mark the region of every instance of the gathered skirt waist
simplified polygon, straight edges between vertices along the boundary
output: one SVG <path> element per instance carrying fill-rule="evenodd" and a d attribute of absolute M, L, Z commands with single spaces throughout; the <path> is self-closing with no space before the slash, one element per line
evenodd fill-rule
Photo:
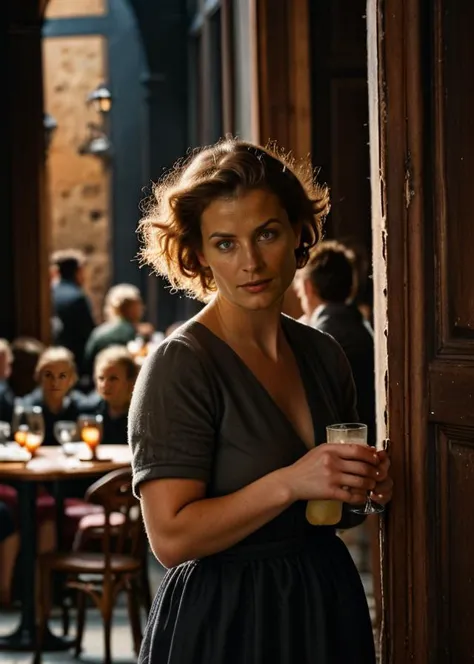
<path fill-rule="evenodd" d="M 221 552 L 209 556 L 201 560 L 226 561 L 236 561 L 261 560 L 271 558 L 283 557 L 289 555 L 302 553 L 306 550 L 323 547 L 337 538 L 334 527 L 319 527 L 315 526 L 312 531 L 296 536 L 286 538 L 281 540 L 261 542 L 243 542 Z"/>

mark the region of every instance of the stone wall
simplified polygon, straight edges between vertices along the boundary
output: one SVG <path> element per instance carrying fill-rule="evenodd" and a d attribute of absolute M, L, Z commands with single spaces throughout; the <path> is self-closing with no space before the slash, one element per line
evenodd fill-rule
<path fill-rule="evenodd" d="M 70 18 L 80 16 L 95 16 L 104 14 L 105 10 L 106 0 L 49 0 L 45 15 L 47 19 L 52 18 Z"/>
<path fill-rule="evenodd" d="M 45 111 L 51 114 L 58 124 L 51 143 L 48 155 L 48 172 L 52 226 L 51 249 L 79 248 L 85 252 L 89 259 L 87 273 L 86 289 L 90 295 L 97 323 L 102 320 L 103 299 L 110 281 L 110 174 L 101 159 L 90 155 L 79 155 L 78 149 L 88 135 L 87 122 L 98 122 L 97 114 L 85 104 L 86 97 L 98 84 L 106 80 L 104 52 L 106 45 L 102 36 L 52 37 L 43 39 L 44 101 Z M 46 18 L 71 15 L 68 11 L 74 6 L 74 13 L 100 13 L 102 2 L 98 0 L 51 0 Z"/>

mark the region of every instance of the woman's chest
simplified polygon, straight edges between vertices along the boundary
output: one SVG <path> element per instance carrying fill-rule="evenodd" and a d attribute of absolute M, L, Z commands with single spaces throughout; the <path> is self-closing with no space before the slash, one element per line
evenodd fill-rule
<path fill-rule="evenodd" d="M 308 446 L 304 438 L 317 444 L 325 441 L 325 428 L 333 419 L 325 401 L 311 381 L 303 387 L 287 375 L 272 372 L 249 375 L 247 367 L 234 366 L 232 372 L 221 375 L 219 388 L 220 398 L 219 416 L 216 425 L 216 442 L 213 478 L 211 489 L 215 495 L 230 493 L 275 470 L 290 465 L 307 452 Z M 302 432 L 302 424 L 307 430 Z"/>

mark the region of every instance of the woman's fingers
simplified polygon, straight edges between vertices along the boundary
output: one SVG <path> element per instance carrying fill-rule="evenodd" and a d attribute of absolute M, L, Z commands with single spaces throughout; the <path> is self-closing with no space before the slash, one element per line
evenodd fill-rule
<path fill-rule="evenodd" d="M 369 477 L 365 477 L 357 474 L 352 474 L 342 473 L 337 480 L 337 485 L 345 488 L 354 489 L 361 493 L 373 490 L 375 489 L 377 485 L 375 480 Z"/>
<path fill-rule="evenodd" d="M 386 504 L 392 499 L 393 487 L 393 483 L 392 478 L 388 477 L 382 482 L 377 483 L 375 487 L 372 492 L 372 496 L 375 502 L 382 504 Z"/>
<path fill-rule="evenodd" d="M 374 448 L 364 445 L 351 444 L 327 444 L 328 451 L 336 454 L 339 458 L 347 460 L 360 461 L 371 465 L 377 467 L 380 465 L 380 459 Z"/>
<path fill-rule="evenodd" d="M 380 472 L 379 468 L 363 462 L 356 461 L 340 460 L 339 463 L 339 469 L 345 473 L 369 478 L 376 482 L 382 481 L 385 477 Z"/>
<path fill-rule="evenodd" d="M 353 505 L 357 505 L 366 503 L 367 498 L 367 491 L 361 491 L 353 489 L 352 490 L 345 487 L 337 487 L 334 492 L 333 500 L 336 500 Z"/>

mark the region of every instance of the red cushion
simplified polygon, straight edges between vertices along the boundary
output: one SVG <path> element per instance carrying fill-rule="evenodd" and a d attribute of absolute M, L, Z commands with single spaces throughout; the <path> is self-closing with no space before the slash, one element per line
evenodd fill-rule
<path fill-rule="evenodd" d="M 70 549 L 80 522 L 83 517 L 95 514 L 102 515 L 103 511 L 100 506 L 91 504 L 79 499 L 66 499 L 64 503 L 64 511 L 62 527 L 63 529 L 63 549 Z M 55 502 L 54 497 L 47 493 L 43 487 L 39 487 L 36 503 L 36 520 L 39 525 L 47 521 L 54 521 L 56 517 Z M 10 509 L 16 521 L 18 522 L 18 501 L 17 490 L 8 485 L 0 484 L 0 501 L 3 501 Z"/>

